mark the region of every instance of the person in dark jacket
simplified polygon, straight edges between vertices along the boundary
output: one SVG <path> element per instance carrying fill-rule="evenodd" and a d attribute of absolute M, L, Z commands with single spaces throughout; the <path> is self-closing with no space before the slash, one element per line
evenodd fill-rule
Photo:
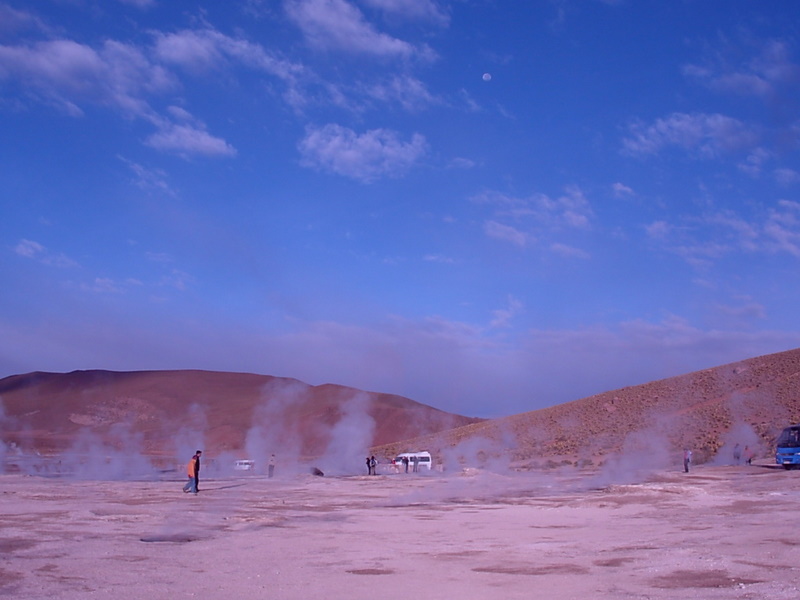
<path fill-rule="evenodd" d="M 194 473 L 194 493 L 199 493 L 199 482 L 200 462 L 202 451 L 198 449 L 195 454 Z"/>

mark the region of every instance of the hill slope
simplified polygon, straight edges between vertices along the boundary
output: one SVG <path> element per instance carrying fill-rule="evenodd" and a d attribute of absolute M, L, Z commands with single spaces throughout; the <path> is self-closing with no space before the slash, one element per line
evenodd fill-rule
<path fill-rule="evenodd" d="M 773 452 L 774 439 L 786 425 L 800 422 L 800 348 L 644 384 L 607 392 L 544 409 L 468 425 L 451 431 L 377 449 L 382 454 L 391 455 L 410 446 L 436 451 L 440 456 L 452 453 L 504 456 L 511 461 L 530 462 L 549 457 L 575 461 L 580 459 L 597 461 L 614 452 L 677 454 L 685 447 L 693 449 L 697 461 L 710 460 L 721 450 L 737 443 L 755 448 L 763 457 Z"/>
<path fill-rule="evenodd" d="M 135 442 L 141 452 L 152 455 L 171 454 L 179 447 L 193 446 L 199 438 L 213 452 L 227 451 L 278 452 L 300 456 L 318 455 L 339 439 L 355 438 L 364 441 L 364 447 L 441 431 L 480 420 L 444 412 L 400 396 L 368 392 L 330 384 L 313 386 L 291 379 L 251 374 L 201 371 L 154 371 L 136 372 L 77 371 L 64 374 L 39 372 L 0 379 L 0 426 L 4 440 L 26 449 L 50 454 L 69 448 L 91 436 L 102 439 L 105 443 L 122 447 Z"/>

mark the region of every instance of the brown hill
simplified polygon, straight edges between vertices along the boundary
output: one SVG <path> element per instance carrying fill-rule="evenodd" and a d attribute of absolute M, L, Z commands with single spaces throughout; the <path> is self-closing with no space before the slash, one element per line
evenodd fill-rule
<path fill-rule="evenodd" d="M 149 455 L 173 456 L 180 440 L 191 439 L 192 432 L 204 432 L 203 442 L 208 449 L 246 453 L 248 449 L 289 448 L 298 456 L 317 456 L 337 441 L 354 439 L 386 458 L 404 450 L 423 449 L 435 452 L 437 462 L 459 460 L 476 465 L 496 457 L 518 466 L 565 462 L 599 464 L 613 455 L 678 454 L 684 446 L 694 450 L 696 462 L 709 460 L 739 442 L 768 457 L 778 433 L 788 424 L 800 422 L 800 348 L 600 394 L 564 404 L 489 421 L 446 413 L 398 396 L 366 392 L 334 385 L 311 386 L 296 380 L 250 374 L 191 371 L 132 372 L 80 371 L 66 374 L 34 373 L 0 379 L 0 425 L 3 441 L 48 454 L 73 446 L 90 432 L 108 443 L 124 446 L 132 439 Z"/>
<path fill-rule="evenodd" d="M 391 455 L 410 447 L 432 450 L 441 457 L 451 455 L 467 462 L 501 457 L 521 465 L 547 461 L 596 464 L 612 454 L 646 455 L 654 453 L 673 456 L 685 448 L 692 448 L 696 463 L 711 460 L 723 449 L 732 450 L 734 444 L 748 445 L 764 458 L 774 451 L 774 440 L 785 426 L 800 422 L 800 348 L 640 385 L 607 392 L 552 407 L 489 421 L 471 424 L 454 430 L 376 449 L 382 455 Z"/>
<path fill-rule="evenodd" d="M 175 456 L 176 446 L 194 446 L 198 437 L 213 454 L 227 451 L 245 453 L 247 448 L 306 456 L 320 455 L 338 438 L 361 438 L 365 447 L 437 432 L 480 421 L 439 410 L 396 395 L 367 392 L 336 385 L 311 386 L 293 379 L 238 373 L 195 371 L 158 371 L 136 372 L 78 371 L 64 374 L 37 372 L 0 379 L 0 429 L 3 441 L 28 451 L 52 454 L 82 443 L 86 447 L 94 440 L 119 448 L 136 445 L 137 451 L 152 456 Z"/>

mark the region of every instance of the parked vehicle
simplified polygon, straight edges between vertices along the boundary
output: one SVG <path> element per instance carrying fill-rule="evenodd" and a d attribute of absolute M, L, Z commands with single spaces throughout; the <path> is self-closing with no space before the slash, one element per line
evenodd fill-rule
<path fill-rule="evenodd" d="M 254 460 L 249 460 L 244 459 L 240 460 L 236 460 L 234 467 L 235 470 L 253 470 L 254 466 Z"/>
<path fill-rule="evenodd" d="M 787 469 L 791 469 L 800 466 L 800 424 L 787 427 L 783 430 L 776 443 L 776 464 L 781 464 Z"/>
<path fill-rule="evenodd" d="M 417 466 L 417 470 L 421 469 L 432 470 L 432 458 L 430 452 L 424 451 L 412 452 L 400 453 L 392 462 L 395 467 L 401 470 L 405 469 L 403 459 L 404 457 L 408 459 L 409 467 L 409 471 L 413 471 L 415 462 Z"/>

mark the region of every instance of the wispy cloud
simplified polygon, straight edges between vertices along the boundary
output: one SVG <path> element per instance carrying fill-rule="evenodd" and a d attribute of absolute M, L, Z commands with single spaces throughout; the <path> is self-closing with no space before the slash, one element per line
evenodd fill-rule
<path fill-rule="evenodd" d="M 563 257 L 570 258 L 588 259 L 591 257 L 589 253 L 579 248 L 569 245 L 561 243 L 553 243 L 550 247 L 551 251 L 555 254 Z"/>
<path fill-rule="evenodd" d="M 518 299 L 513 296 L 509 296 L 506 308 L 498 309 L 492 311 L 492 319 L 490 323 L 490 328 L 505 328 L 510 326 L 513 318 L 524 310 L 524 304 Z"/>
<path fill-rule="evenodd" d="M 0 3 L 0 34 L 33 29 L 40 30 L 47 30 L 47 27 L 37 16 L 30 12 L 16 9 L 4 3 Z"/>
<path fill-rule="evenodd" d="M 425 45 L 417 46 L 379 31 L 367 21 L 363 13 L 353 4 L 344 0 L 286 0 L 285 6 L 288 16 L 300 29 L 311 46 L 323 50 L 330 50 L 386 58 L 408 59 L 417 57 L 429 60 L 434 56 L 432 50 Z"/>
<path fill-rule="evenodd" d="M 383 129 L 370 130 L 362 134 L 336 124 L 328 124 L 321 128 L 311 127 L 307 128 L 306 134 L 299 144 L 303 165 L 352 178 L 367 183 L 382 177 L 397 177 L 402 175 L 420 159 L 427 152 L 427 143 L 421 134 L 413 134 L 410 141 L 402 141 L 398 133 L 394 131 Z"/>
<path fill-rule="evenodd" d="M 129 167 L 135 178 L 133 182 L 136 186 L 143 190 L 163 192 L 170 195 L 174 195 L 174 192 L 167 181 L 167 175 L 163 170 L 144 167 L 144 166 L 121 156 L 117 156 L 121 161 Z"/>
<path fill-rule="evenodd" d="M 493 220 L 489 220 L 484 223 L 484 230 L 487 236 L 496 239 L 507 242 L 520 247 L 524 247 L 528 244 L 529 240 L 533 240 L 532 236 L 512 226 L 503 224 Z"/>
<path fill-rule="evenodd" d="M 781 184 L 786 186 L 798 183 L 800 183 L 800 173 L 796 170 L 788 168 L 778 168 L 773 171 L 774 176 L 776 181 Z"/>
<path fill-rule="evenodd" d="M 752 127 L 736 119 L 719 114 L 685 113 L 674 113 L 667 117 L 658 119 L 649 125 L 639 122 L 633 123 L 629 129 L 629 136 L 623 139 L 623 152 L 635 156 L 653 155 L 668 147 L 678 147 L 703 157 L 718 157 L 721 153 L 746 150 L 757 146 L 760 134 Z"/>
<path fill-rule="evenodd" d="M 578 186 L 568 185 L 561 196 L 551 197 L 545 194 L 534 194 L 528 197 L 517 197 L 494 191 L 485 191 L 471 198 L 474 203 L 486 205 L 493 209 L 492 217 L 485 221 L 483 227 L 485 234 L 490 237 L 508 242 L 522 248 L 537 242 L 551 240 L 547 246 L 551 251 L 562 256 L 588 258 L 588 254 L 572 245 L 551 238 L 571 232 L 591 229 L 594 213 L 582 190 Z"/>
<path fill-rule="evenodd" d="M 785 86 L 797 86 L 800 82 L 800 66 L 792 61 L 790 49 L 787 43 L 779 40 L 769 40 L 763 43 L 757 56 L 745 61 L 730 61 L 726 52 L 718 50 L 704 63 L 686 65 L 683 70 L 684 74 L 719 92 L 761 97 L 767 99 L 775 99 Z"/>
<path fill-rule="evenodd" d="M 423 260 L 427 262 L 441 263 L 444 264 L 453 264 L 456 262 L 453 258 L 439 254 L 428 254 L 423 257 Z"/>
<path fill-rule="evenodd" d="M 170 123 L 165 123 L 161 130 L 147 137 L 145 144 L 162 151 L 171 152 L 184 156 L 193 155 L 216 156 L 236 156 L 236 149 L 223 139 L 210 134 L 204 128 L 186 124 L 181 125 Z"/>
<path fill-rule="evenodd" d="M 750 216 L 746 217 L 729 210 L 725 210 L 679 219 L 677 223 L 669 223 L 663 220 L 654 222 L 645 228 L 650 239 L 669 251 L 681 256 L 690 264 L 698 268 L 706 269 L 722 258 L 730 255 L 762 253 L 773 254 L 787 254 L 800 258 L 800 202 L 781 200 L 758 218 Z"/>
<path fill-rule="evenodd" d="M 623 184 L 624 183 L 616 182 L 612 186 L 612 191 L 615 197 L 620 198 L 635 196 L 634 190 L 628 186 Z"/>
<path fill-rule="evenodd" d="M 221 69 L 232 64 L 240 64 L 269 74 L 288 81 L 305 74 L 305 69 L 301 64 L 281 58 L 266 50 L 262 45 L 240 38 L 231 37 L 211 28 L 204 29 L 184 30 L 172 33 L 153 32 L 154 42 L 153 50 L 157 58 L 167 64 L 175 65 L 196 73 L 201 73 L 216 69 Z"/>
<path fill-rule="evenodd" d="M 73 260 L 62 253 L 55 253 L 51 252 L 43 245 L 35 241 L 26 239 L 22 239 L 14 248 L 14 252 L 18 255 L 41 263 L 49 266 L 53 266 L 62 268 L 75 267 L 78 263 Z"/>
<path fill-rule="evenodd" d="M 398 104 L 407 111 L 414 112 L 424 109 L 436 104 L 441 104 L 441 100 L 430 93 L 427 87 L 422 81 L 408 75 L 395 75 L 387 81 L 379 82 L 364 86 L 363 91 L 368 97 L 387 103 L 394 103 Z"/>

